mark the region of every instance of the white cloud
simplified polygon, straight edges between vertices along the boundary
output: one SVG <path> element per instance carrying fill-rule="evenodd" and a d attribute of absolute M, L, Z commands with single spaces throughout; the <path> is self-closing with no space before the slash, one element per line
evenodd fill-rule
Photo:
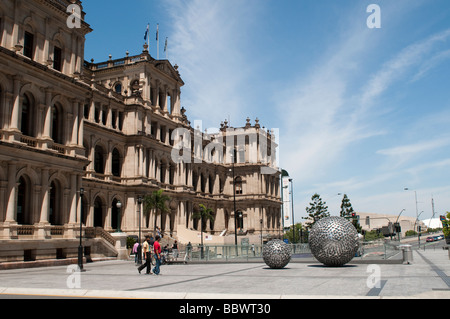
<path fill-rule="evenodd" d="M 327 167 L 335 161 L 355 142 L 386 133 L 387 128 L 382 126 L 382 122 L 376 121 L 376 116 L 382 112 L 377 101 L 393 85 L 399 82 L 419 65 L 426 63 L 429 53 L 433 51 L 437 45 L 446 41 L 450 38 L 450 30 L 446 30 L 406 47 L 391 59 L 382 65 L 381 69 L 360 86 L 362 88 L 359 95 L 352 95 L 347 87 L 357 73 L 353 72 L 354 66 L 364 61 L 368 54 L 365 43 L 370 42 L 369 34 L 364 30 L 356 30 L 334 53 L 332 57 L 324 57 L 328 62 L 324 64 L 319 64 L 309 77 L 298 82 L 286 90 L 292 97 L 280 105 L 280 109 L 290 104 L 289 112 L 290 116 L 286 120 L 285 134 L 282 138 L 282 143 L 291 146 L 283 151 L 282 155 L 288 158 L 284 164 L 294 167 L 294 171 L 307 180 L 318 177 L 320 173 L 327 174 Z M 380 150 L 378 154 L 394 156 L 412 155 L 442 146 L 447 145 L 449 141 L 445 139 L 436 141 L 426 141 L 416 144 Z M 438 57 L 432 65 L 442 60 L 445 55 Z M 381 126 L 375 127 L 370 123 L 376 123 Z M 342 114 L 349 114 L 345 118 Z"/>
<path fill-rule="evenodd" d="M 399 146 L 387 149 L 377 151 L 377 155 L 378 154 L 389 156 L 398 157 L 408 158 L 417 154 L 425 152 L 444 147 L 445 146 L 450 145 L 450 138 L 442 138 L 437 140 L 429 140 L 407 145 Z"/>
<path fill-rule="evenodd" d="M 223 1 L 195 0 L 191 1 L 169 0 L 167 4 L 169 13 L 172 17 L 171 51 L 170 60 L 180 66 L 180 73 L 187 85 L 182 91 L 188 93 L 182 97 L 182 103 L 187 106 L 189 119 L 193 120 L 197 119 L 206 121 L 216 127 L 230 115 L 232 122 L 236 123 L 239 117 L 239 122 L 245 123 L 245 119 L 239 111 L 246 106 L 244 83 L 251 73 L 251 67 L 243 55 L 243 36 L 251 20 L 247 17 L 253 1 L 241 1 L 237 0 Z"/>
<path fill-rule="evenodd" d="M 416 75 L 411 79 L 411 82 L 416 82 L 423 78 L 427 72 L 428 73 L 431 70 L 435 68 L 440 64 L 446 60 L 450 59 L 450 50 L 446 50 L 436 54 L 432 57 L 423 63 Z"/>
<path fill-rule="evenodd" d="M 375 99 L 378 97 L 394 83 L 403 77 L 405 73 L 420 64 L 424 63 L 430 67 L 442 60 L 443 56 L 439 58 L 439 54 L 435 59 L 432 65 L 429 65 L 428 56 L 427 56 L 437 44 L 447 41 L 450 37 L 450 29 L 449 29 L 432 36 L 423 41 L 418 42 L 411 45 L 402 50 L 398 55 L 383 65 L 382 69 L 372 78 L 365 89 L 361 99 L 362 106 L 372 105 Z M 427 72 L 424 68 L 422 73 Z"/>

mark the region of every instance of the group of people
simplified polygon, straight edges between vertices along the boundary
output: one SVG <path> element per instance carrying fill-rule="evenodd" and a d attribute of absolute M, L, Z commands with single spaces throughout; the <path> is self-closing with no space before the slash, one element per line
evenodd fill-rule
<path fill-rule="evenodd" d="M 142 246 L 142 255 L 145 259 L 145 263 L 138 267 L 139 274 L 145 267 L 147 275 L 153 274 L 158 275 L 160 274 L 161 258 L 162 258 L 161 253 L 161 246 L 160 244 L 161 236 L 157 234 L 154 240 L 153 237 L 147 236 Z M 135 253 L 135 262 L 137 263 L 138 258 L 139 254 L 139 244 L 140 243 L 136 242 L 133 248 L 133 252 Z M 155 261 L 155 266 L 151 272 L 152 261 L 153 257 Z"/>
<path fill-rule="evenodd" d="M 137 268 L 140 275 L 140 273 L 145 267 L 147 276 L 151 274 L 160 275 L 160 266 L 164 264 L 166 260 L 165 259 L 169 254 L 169 248 L 167 244 L 162 250 L 160 242 L 162 237 L 159 234 L 154 237 L 147 235 L 143 243 L 140 248 L 139 242 L 136 242 L 133 247 L 132 252 L 135 256 L 135 264 L 137 264 L 140 259 L 139 256 L 145 260 L 145 262 Z M 186 251 L 184 259 L 184 263 L 191 259 L 192 247 L 191 241 L 186 245 Z M 179 256 L 179 251 L 178 242 L 175 240 L 172 247 L 173 260 L 177 260 Z M 155 267 L 151 269 L 152 263 Z"/>

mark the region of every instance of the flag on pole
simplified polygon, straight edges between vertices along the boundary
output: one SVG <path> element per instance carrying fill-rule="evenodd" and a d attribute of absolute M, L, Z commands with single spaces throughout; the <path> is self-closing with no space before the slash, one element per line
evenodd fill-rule
<path fill-rule="evenodd" d="M 156 40 L 157 44 L 157 60 L 159 60 L 159 50 L 160 52 L 159 45 L 159 24 L 157 24 Z"/>
<path fill-rule="evenodd" d="M 156 40 L 157 42 L 159 39 L 159 24 L 157 24 Z"/>
<path fill-rule="evenodd" d="M 148 23 L 144 38 L 145 42 L 146 41 L 148 36 L 149 30 L 149 25 Z"/>
<path fill-rule="evenodd" d="M 165 51 L 166 60 L 168 60 L 168 51 L 167 53 L 168 45 L 168 39 L 166 36 L 165 44 L 164 53 Z"/>

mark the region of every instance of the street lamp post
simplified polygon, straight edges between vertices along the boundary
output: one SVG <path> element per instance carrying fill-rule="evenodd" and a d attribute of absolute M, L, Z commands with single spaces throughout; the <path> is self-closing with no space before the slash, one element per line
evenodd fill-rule
<path fill-rule="evenodd" d="M 414 190 L 415 196 L 415 200 L 416 216 L 416 220 L 418 220 L 419 216 L 418 209 L 417 192 L 418 191 Z M 420 249 L 420 235 L 419 231 L 417 231 L 418 235 L 419 247 Z M 408 188 L 404 188 L 405 191 L 411 190 Z"/>
<path fill-rule="evenodd" d="M 234 212 L 235 232 L 235 241 L 236 257 L 238 254 L 238 246 L 237 231 L 238 233 L 237 226 L 237 220 L 236 201 L 236 189 L 235 170 L 235 164 L 237 152 L 235 148 L 233 150 L 232 173 L 233 177 L 233 198 Z"/>
<path fill-rule="evenodd" d="M 296 232 L 295 228 L 294 211 L 293 193 L 294 192 L 293 185 L 293 179 L 289 179 L 289 181 L 291 184 L 291 199 L 292 215 L 293 233 L 293 244 L 295 245 L 295 237 L 296 239 L 295 232 Z M 294 247 L 294 253 L 295 251 L 295 246 Z"/>
<path fill-rule="evenodd" d="M 260 219 L 261 235 L 261 239 L 260 237 L 261 241 L 260 239 L 261 243 L 261 249 L 263 249 L 263 218 Z"/>
<path fill-rule="evenodd" d="M 138 196 L 138 200 L 137 198 L 138 203 L 139 225 L 139 229 L 138 244 L 139 242 L 138 249 L 138 260 L 137 264 L 140 265 L 142 265 L 142 256 L 141 237 L 141 205 L 143 201 L 142 196 Z"/>
<path fill-rule="evenodd" d="M 82 236 L 82 219 L 83 211 L 80 205 L 80 217 L 79 215 L 80 223 L 80 240 L 78 250 L 78 266 L 80 271 L 84 270 L 83 269 L 83 255 Z M 80 195 L 81 203 L 84 195 L 84 188 L 80 188 Z"/>
<path fill-rule="evenodd" d="M 405 211 L 406 211 L 406 209 L 402 209 L 398 216 L 394 225 L 395 228 L 398 224 L 399 226 L 398 222 L 401 214 Z M 400 232 L 397 234 L 398 236 L 399 243 L 401 241 L 400 234 L 401 236 Z"/>
<path fill-rule="evenodd" d="M 285 169 L 281 170 L 281 197 L 282 207 L 281 205 L 282 211 L 282 235 L 284 235 L 285 227 L 285 219 L 284 202 L 284 189 L 289 187 L 287 186 L 289 185 L 284 186 L 284 177 L 289 177 L 289 174 Z"/>

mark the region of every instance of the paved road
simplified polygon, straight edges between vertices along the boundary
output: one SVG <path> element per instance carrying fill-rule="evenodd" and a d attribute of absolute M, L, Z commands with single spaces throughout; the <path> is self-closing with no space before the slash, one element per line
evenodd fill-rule
<path fill-rule="evenodd" d="M 179 299 L 238 299 L 327 298 L 355 297 L 366 298 L 392 298 L 401 297 L 450 298 L 450 263 L 447 251 L 440 249 L 432 250 L 414 251 L 414 260 L 411 265 L 391 264 L 380 264 L 376 265 L 354 264 L 339 268 L 325 267 L 316 263 L 292 263 L 284 270 L 272 270 L 262 263 L 218 264 L 195 264 L 162 266 L 162 276 L 139 275 L 132 261 L 118 261 L 100 262 L 86 265 L 86 273 L 73 273 L 71 268 L 63 267 L 0 271 L 0 298 L 27 296 L 79 297 L 88 298 L 102 297 L 108 298 Z"/>

